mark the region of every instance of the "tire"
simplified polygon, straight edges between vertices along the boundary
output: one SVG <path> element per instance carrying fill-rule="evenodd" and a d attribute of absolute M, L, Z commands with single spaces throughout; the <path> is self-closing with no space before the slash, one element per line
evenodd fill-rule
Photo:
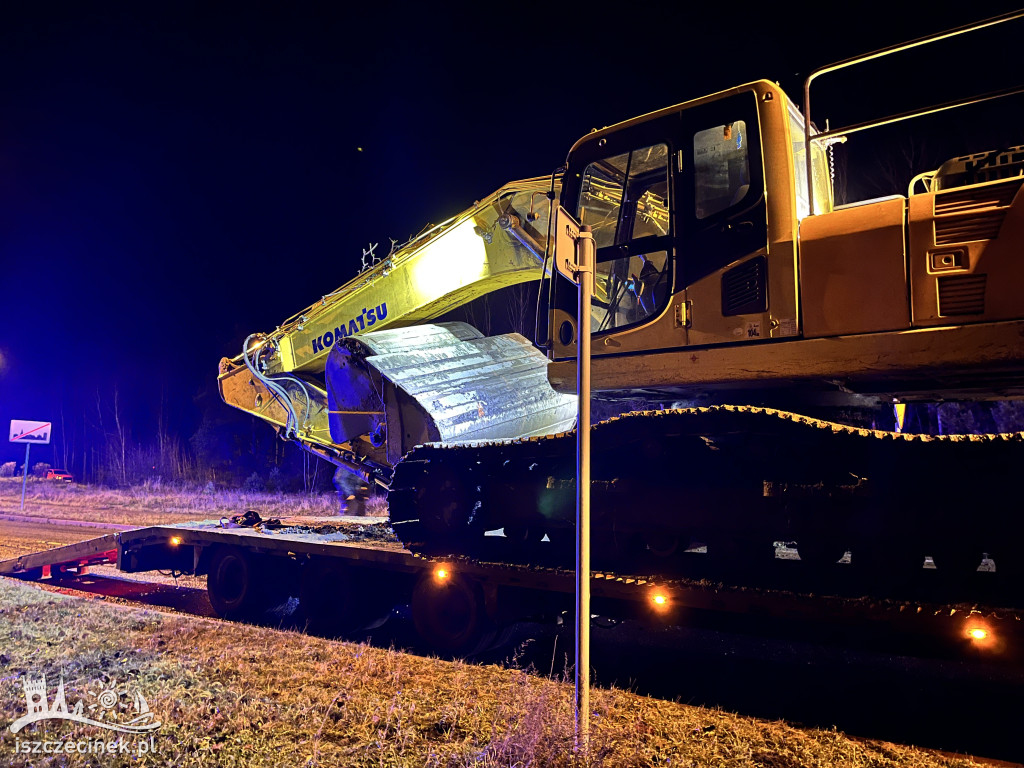
<path fill-rule="evenodd" d="M 412 595 L 411 609 L 414 626 L 421 639 L 436 652 L 455 656 L 470 655 L 489 642 L 492 636 L 493 627 L 487 616 L 481 588 L 475 582 L 455 573 L 445 581 L 439 584 L 429 572 L 417 584 Z"/>
<path fill-rule="evenodd" d="M 268 583 L 272 582 L 274 569 L 259 561 L 259 557 L 232 546 L 221 546 L 216 549 L 211 559 L 208 574 L 207 585 L 210 602 L 218 616 L 232 620 L 251 620 L 257 618 L 269 608 L 280 602 L 268 587 Z"/>
<path fill-rule="evenodd" d="M 366 590 L 365 580 L 373 577 L 367 574 L 360 577 L 359 572 L 341 564 L 314 560 L 304 564 L 300 578 L 299 605 L 308 630 L 315 634 L 330 636 L 345 636 L 373 626 L 390 613 L 391 609 L 398 601 L 395 590 L 387 584 L 376 583 L 372 591 Z"/>

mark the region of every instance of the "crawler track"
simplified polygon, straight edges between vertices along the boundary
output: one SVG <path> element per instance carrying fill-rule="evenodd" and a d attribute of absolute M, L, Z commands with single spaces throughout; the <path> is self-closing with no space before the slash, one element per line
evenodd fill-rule
<path fill-rule="evenodd" d="M 905 435 L 855 428 L 766 408 L 724 406 L 630 413 L 593 426 L 592 503 L 595 567 L 614 571 L 714 577 L 741 584 L 777 586 L 774 541 L 796 541 L 806 589 L 841 578 L 863 594 L 915 597 L 925 580 L 929 598 L 947 602 L 970 598 L 1012 606 L 1018 598 L 1024 551 L 1024 524 L 1007 501 L 1024 493 L 1024 438 L 1021 434 L 942 437 Z M 571 564 L 575 511 L 575 431 L 553 436 L 465 446 L 425 445 L 410 452 L 396 468 L 389 504 L 394 530 L 410 550 L 436 556 L 495 557 L 509 562 Z M 840 575 L 836 562 L 850 551 L 856 578 Z M 997 574 L 976 573 L 985 552 L 995 561 Z M 500 553 L 484 533 L 501 528 L 505 534 Z M 925 579 L 921 565 L 930 556 L 939 575 Z M 693 557 L 694 544 L 706 546 L 704 558 Z"/>

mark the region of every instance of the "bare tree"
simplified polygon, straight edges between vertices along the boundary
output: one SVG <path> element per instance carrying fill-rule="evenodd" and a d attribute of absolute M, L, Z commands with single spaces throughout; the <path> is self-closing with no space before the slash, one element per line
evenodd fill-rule
<path fill-rule="evenodd" d="M 536 282 L 521 283 L 512 287 L 508 292 L 506 309 L 509 326 L 513 331 L 528 337 L 533 336 L 531 319 L 535 308 L 536 290 Z"/>
<path fill-rule="evenodd" d="M 64 399 L 61 395 L 59 412 L 60 420 L 60 460 L 59 465 L 61 468 L 70 469 L 69 452 L 66 425 L 64 415 Z"/>
<path fill-rule="evenodd" d="M 113 389 L 113 404 L 112 413 L 114 424 L 114 433 L 109 433 L 105 427 L 103 401 L 98 388 L 96 392 L 96 403 L 99 432 L 101 437 L 106 444 L 104 453 L 107 457 L 107 464 L 113 476 L 123 485 L 127 485 L 127 456 L 128 428 L 121 415 L 119 388 L 115 385 Z M 104 475 L 102 465 L 96 462 L 94 457 L 94 466 L 98 471 L 98 479 L 102 482 Z"/>
<path fill-rule="evenodd" d="M 869 175 L 872 180 L 870 193 L 874 195 L 906 194 L 911 180 L 916 174 L 937 168 L 944 158 L 938 148 L 926 135 L 907 133 L 881 153 L 873 170 Z"/>
<path fill-rule="evenodd" d="M 166 398 L 166 386 L 162 377 L 161 379 L 160 394 L 157 415 L 158 465 L 162 474 L 166 466 L 167 456 L 166 452 L 169 439 L 166 428 L 165 420 Z"/>
<path fill-rule="evenodd" d="M 467 322 L 476 328 L 485 336 L 491 336 L 492 316 L 490 298 L 490 294 L 486 294 L 481 297 L 465 305 L 464 311 Z"/>
<path fill-rule="evenodd" d="M 101 439 L 105 440 L 106 434 L 103 415 L 102 400 L 99 388 L 97 386 L 96 393 L 96 402 L 97 420 L 96 428 L 100 435 Z M 102 484 L 105 478 L 105 470 L 103 462 L 97 462 L 95 448 L 93 446 L 92 453 L 92 461 L 93 471 L 98 482 Z M 85 471 L 83 466 L 83 477 Z"/>
<path fill-rule="evenodd" d="M 123 425 L 120 411 L 119 388 L 115 385 L 113 392 L 113 413 L 118 444 L 119 462 L 119 471 L 122 485 L 127 485 L 127 464 L 126 460 L 127 448 L 127 430 L 125 425 Z"/>

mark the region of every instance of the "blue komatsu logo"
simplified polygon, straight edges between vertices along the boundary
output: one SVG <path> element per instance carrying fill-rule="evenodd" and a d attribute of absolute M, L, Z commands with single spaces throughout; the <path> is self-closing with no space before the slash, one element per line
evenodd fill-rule
<path fill-rule="evenodd" d="M 372 326 L 378 321 L 384 320 L 387 316 L 387 304 L 383 303 L 375 308 L 363 309 L 361 314 L 350 320 L 347 324 L 343 322 L 332 331 L 328 331 L 311 341 L 314 354 L 322 352 L 344 337 L 353 335 Z"/>

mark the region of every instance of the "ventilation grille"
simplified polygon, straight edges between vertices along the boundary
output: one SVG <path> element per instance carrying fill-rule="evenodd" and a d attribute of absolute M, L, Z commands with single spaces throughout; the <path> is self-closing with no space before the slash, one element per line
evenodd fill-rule
<path fill-rule="evenodd" d="M 759 256 L 725 273 L 722 278 L 722 315 L 727 316 L 752 313 L 767 312 L 766 268 L 767 264 L 765 256 Z"/>
<path fill-rule="evenodd" d="M 1024 168 L 1024 144 L 1006 149 L 972 154 L 951 159 L 943 164 L 938 170 L 935 180 L 940 190 L 1019 176 Z"/>
<path fill-rule="evenodd" d="M 956 276 L 938 277 L 938 286 L 939 315 L 944 316 L 984 314 L 986 275 L 962 275 Z"/>
<path fill-rule="evenodd" d="M 1010 183 L 975 189 L 937 194 L 935 198 L 935 245 L 944 245 L 996 238 L 1008 209 L 1021 185 L 1020 180 Z"/>

